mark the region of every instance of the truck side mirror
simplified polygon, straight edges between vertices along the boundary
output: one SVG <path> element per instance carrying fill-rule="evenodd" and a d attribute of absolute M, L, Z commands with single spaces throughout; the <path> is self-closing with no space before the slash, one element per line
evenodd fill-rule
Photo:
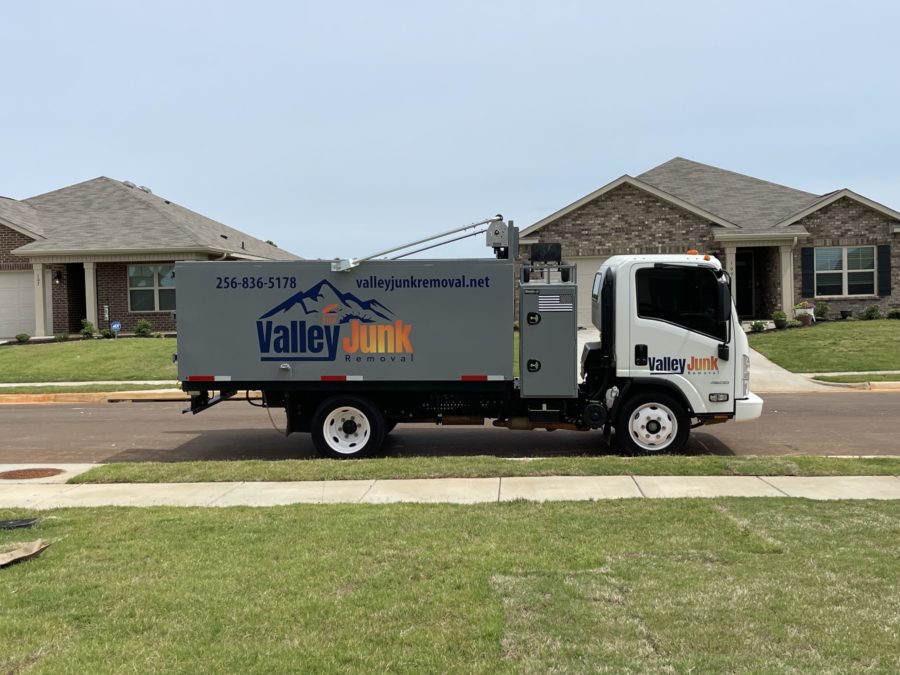
<path fill-rule="evenodd" d="M 719 280 L 718 287 L 718 297 L 717 318 L 719 322 L 727 322 L 731 320 L 732 304 L 732 299 L 729 285 Z"/>

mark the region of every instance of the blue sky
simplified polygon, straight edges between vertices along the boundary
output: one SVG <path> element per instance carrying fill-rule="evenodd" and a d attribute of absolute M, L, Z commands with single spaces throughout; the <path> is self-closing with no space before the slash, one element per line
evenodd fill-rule
<path fill-rule="evenodd" d="M 624 173 L 635 175 L 677 155 L 821 194 L 844 186 L 900 210 L 900 40 L 900 4 L 885 2 L 488 2 L 130 2 L 82 1 L 7 3 L 3 10 L 0 195 L 24 198 L 101 175 L 133 181 L 183 205 L 307 257 L 357 256 L 500 212 L 524 227 Z M 471 242 L 449 249 L 455 254 L 483 255 L 481 244 Z"/>

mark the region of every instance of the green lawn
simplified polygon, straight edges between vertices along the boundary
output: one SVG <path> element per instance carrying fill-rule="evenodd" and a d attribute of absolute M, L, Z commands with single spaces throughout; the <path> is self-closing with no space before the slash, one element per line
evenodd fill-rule
<path fill-rule="evenodd" d="M 631 500 L 577 503 L 478 505 L 340 505 L 204 509 L 74 509 L 49 512 L 33 531 L 0 531 L 0 546 L 39 536 L 54 543 L 40 558 L 0 570 L 4 589 L 0 612 L 0 673 L 236 672 L 247 673 L 301 672 L 532 673 L 561 672 L 898 672 L 900 664 L 897 540 L 900 533 L 900 502 L 817 502 L 795 499 L 721 499 L 717 500 Z M 22 511 L 0 511 L 0 518 L 27 515 Z"/>
<path fill-rule="evenodd" d="M 564 457 L 514 461 L 490 456 L 457 457 L 382 458 L 344 461 L 326 459 L 267 461 L 215 461 L 118 463 L 101 466 L 72 478 L 71 483 L 112 483 L 255 481 L 302 481 L 311 480 L 531 476 L 564 475 L 789 475 L 812 476 L 845 475 L 892 475 L 900 473 L 900 457 L 868 458 L 837 458 L 802 456 L 754 457 L 685 457 L 669 456 L 628 458 L 611 456 L 595 457 Z"/>
<path fill-rule="evenodd" d="M 110 380 L 176 380 L 177 370 L 171 359 L 173 353 L 177 351 L 176 340 L 172 338 L 155 338 L 77 341 L 57 343 L 18 345 L 0 347 L 0 382 L 44 382 Z"/>
<path fill-rule="evenodd" d="M 0 388 L 0 395 L 17 394 L 43 394 L 66 393 L 84 393 L 130 391 L 158 390 L 162 388 L 167 388 L 159 385 L 139 384 L 127 384 L 125 385 L 91 385 L 57 386 L 11 387 L 6 387 Z M 175 382 L 173 382 L 168 388 L 175 388 Z"/>
<path fill-rule="evenodd" d="M 873 321 L 841 321 L 821 323 L 813 327 L 769 332 L 749 335 L 750 345 L 775 363 L 793 372 L 844 372 L 882 370 L 900 370 L 900 320 L 877 320 Z"/>

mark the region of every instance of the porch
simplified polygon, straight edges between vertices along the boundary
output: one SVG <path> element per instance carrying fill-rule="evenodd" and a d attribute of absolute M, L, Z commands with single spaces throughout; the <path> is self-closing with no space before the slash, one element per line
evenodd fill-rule
<path fill-rule="evenodd" d="M 724 245 L 724 264 L 732 279 L 732 293 L 740 321 L 768 320 L 776 309 L 781 309 L 789 315 L 794 303 L 794 285 L 793 254 L 796 238 L 789 243 L 778 241 L 743 239 L 730 241 Z"/>

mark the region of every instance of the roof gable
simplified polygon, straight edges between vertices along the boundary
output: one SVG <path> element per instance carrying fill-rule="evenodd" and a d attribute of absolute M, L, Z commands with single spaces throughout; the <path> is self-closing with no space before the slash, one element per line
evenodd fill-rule
<path fill-rule="evenodd" d="M 39 215 L 33 207 L 23 202 L 10 198 L 0 197 L 0 223 L 32 239 L 41 239 L 44 235 L 44 228 Z"/>
<path fill-rule="evenodd" d="M 648 183 L 628 175 L 624 175 L 619 178 L 537 222 L 522 231 L 520 237 L 527 237 L 554 221 L 572 212 L 624 184 L 629 184 L 658 198 L 673 204 L 724 228 L 735 229 L 736 225 L 714 214 L 687 202 L 676 196 L 667 193 Z"/>
<path fill-rule="evenodd" d="M 296 259 L 294 255 L 137 187 L 106 177 L 100 177 L 27 199 L 22 202 L 39 213 L 44 224 L 46 239 L 28 244 L 16 250 L 18 254 L 27 255 L 42 253 L 87 251 L 184 250 L 206 250 L 212 253 L 231 253 L 235 255 L 268 259 Z"/>
<path fill-rule="evenodd" d="M 790 215 L 776 225 L 780 228 L 789 226 L 819 210 L 843 198 L 853 200 L 886 216 L 900 222 L 900 213 L 890 208 L 845 188 L 825 195 L 815 202 L 804 209 Z"/>

